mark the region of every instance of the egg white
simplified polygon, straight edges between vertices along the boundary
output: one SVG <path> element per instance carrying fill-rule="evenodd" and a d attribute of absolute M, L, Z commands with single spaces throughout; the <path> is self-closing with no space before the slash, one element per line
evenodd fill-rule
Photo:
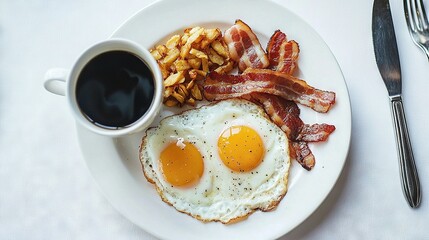
<path fill-rule="evenodd" d="M 225 223 L 244 217 L 258 209 L 268 211 L 276 207 L 287 191 L 287 181 L 290 167 L 289 142 L 284 132 L 269 120 L 262 108 L 246 100 L 231 99 L 187 111 L 181 114 L 168 117 L 162 120 L 158 126 L 147 130 L 140 149 L 140 158 L 146 178 L 155 185 L 162 199 L 173 206 L 179 211 L 184 212 L 203 221 L 219 221 Z M 248 126 L 258 132 L 264 144 L 265 153 L 261 164 L 251 171 L 242 173 L 233 171 L 224 164 L 219 156 L 217 144 L 220 134 L 227 128 L 240 125 Z M 190 142 L 198 149 L 203 157 L 204 165 L 204 172 L 199 182 L 191 187 L 176 187 L 166 182 L 159 165 L 159 155 L 168 144 L 177 142 L 179 138 L 183 138 L 185 142 Z"/>

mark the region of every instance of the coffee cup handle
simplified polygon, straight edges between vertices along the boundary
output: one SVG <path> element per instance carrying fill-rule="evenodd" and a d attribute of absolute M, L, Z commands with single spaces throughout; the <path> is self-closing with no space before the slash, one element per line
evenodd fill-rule
<path fill-rule="evenodd" d="M 54 68 L 48 70 L 45 75 L 45 79 L 44 86 L 46 90 L 50 92 L 58 95 L 65 96 L 66 92 L 66 82 L 70 71 L 68 69 L 60 68 Z"/>

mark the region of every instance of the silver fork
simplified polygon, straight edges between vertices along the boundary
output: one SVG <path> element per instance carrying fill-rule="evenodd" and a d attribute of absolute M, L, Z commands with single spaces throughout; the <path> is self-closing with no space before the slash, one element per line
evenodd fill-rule
<path fill-rule="evenodd" d="M 422 0 L 404 0 L 404 6 L 405 16 L 409 31 L 415 44 L 421 48 L 425 53 L 429 61 L 429 26 L 428 19 L 426 15 L 425 8 Z"/>

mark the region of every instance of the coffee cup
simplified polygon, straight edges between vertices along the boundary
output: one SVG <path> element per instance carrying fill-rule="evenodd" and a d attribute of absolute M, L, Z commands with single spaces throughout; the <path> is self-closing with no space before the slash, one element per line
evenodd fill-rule
<path fill-rule="evenodd" d="M 70 70 L 58 68 L 51 69 L 46 72 L 44 86 L 49 92 L 66 97 L 70 109 L 77 122 L 86 128 L 96 133 L 112 137 L 117 137 L 142 131 L 150 125 L 160 111 L 162 104 L 163 87 L 162 74 L 156 62 L 147 49 L 134 42 L 124 39 L 110 39 L 94 45 L 82 53 Z"/>

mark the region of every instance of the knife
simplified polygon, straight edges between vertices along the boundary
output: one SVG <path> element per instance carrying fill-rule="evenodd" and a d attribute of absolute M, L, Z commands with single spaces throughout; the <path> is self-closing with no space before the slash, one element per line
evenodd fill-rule
<path fill-rule="evenodd" d="M 372 22 L 372 30 L 375 58 L 379 71 L 387 89 L 390 101 L 395 132 L 399 161 L 400 174 L 403 192 L 405 197 L 412 208 L 419 207 L 421 200 L 421 195 L 420 184 L 407 127 L 401 93 L 401 72 L 400 63 L 392 17 L 390 9 L 389 0 L 374 0 Z"/>

